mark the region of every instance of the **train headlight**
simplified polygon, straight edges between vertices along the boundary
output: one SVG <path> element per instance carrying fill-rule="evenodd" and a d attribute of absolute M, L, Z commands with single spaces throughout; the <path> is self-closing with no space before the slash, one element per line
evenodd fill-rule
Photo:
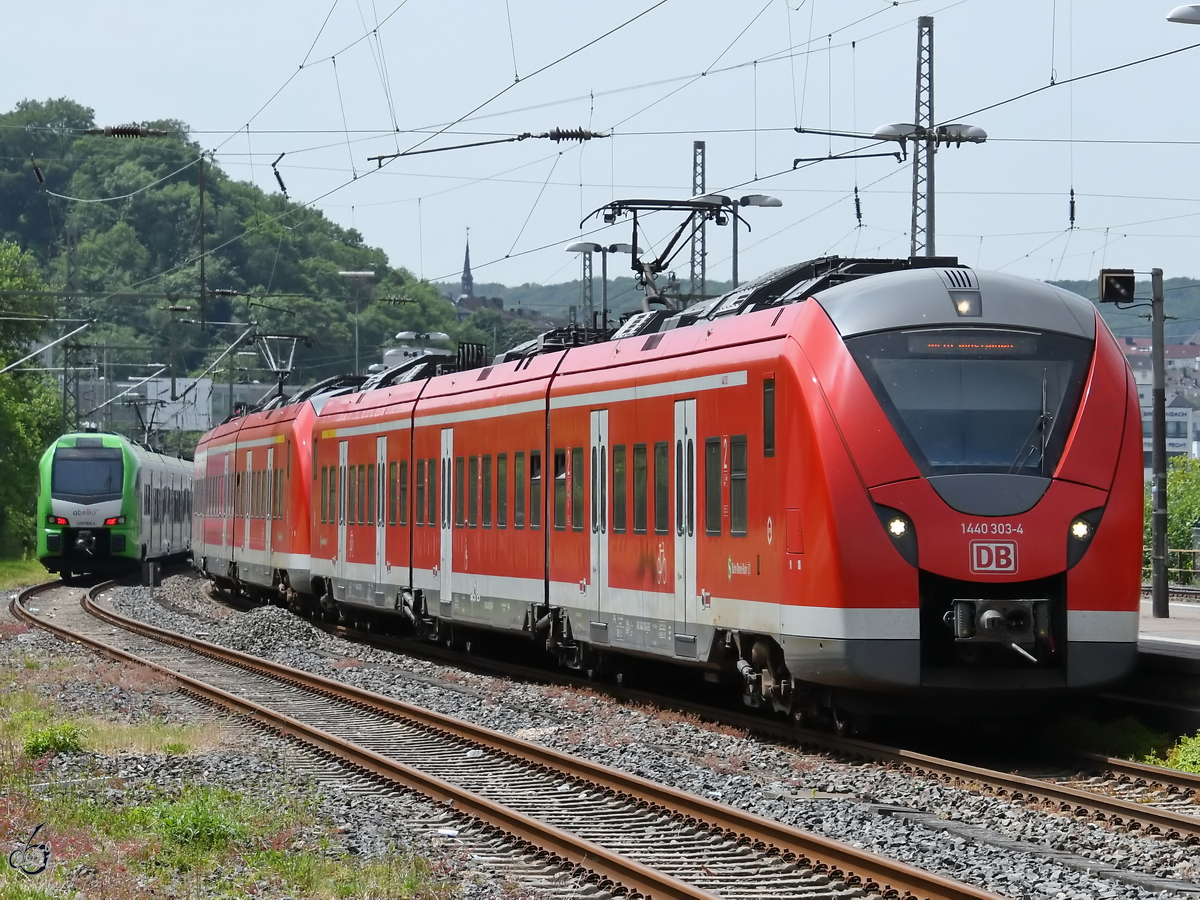
<path fill-rule="evenodd" d="M 918 565 L 917 540 L 914 524 L 910 517 L 900 510 L 875 503 L 875 510 L 881 525 L 891 540 L 892 544 L 906 562 L 915 567 Z"/>
<path fill-rule="evenodd" d="M 1080 562 L 1089 548 L 1098 528 L 1104 511 L 1103 506 L 1082 513 L 1075 517 L 1068 526 L 1067 548 L 1067 569 L 1071 568 Z"/>
<path fill-rule="evenodd" d="M 104 520 L 104 525 L 107 526 L 125 525 L 126 520 L 126 516 L 118 516 L 116 517 L 110 517 Z"/>
<path fill-rule="evenodd" d="M 47 515 L 47 524 L 53 526 L 66 526 L 69 524 L 67 519 L 64 517 L 52 515 Z"/>

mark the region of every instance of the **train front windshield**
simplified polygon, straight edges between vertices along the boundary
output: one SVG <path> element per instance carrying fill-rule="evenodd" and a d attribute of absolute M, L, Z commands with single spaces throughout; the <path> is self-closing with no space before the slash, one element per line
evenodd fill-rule
<path fill-rule="evenodd" d="M 1057 462 L 1077 411 L 1092 352 L 1092 341 L 1060 334 L 990 329 L 956 328 L 893 331 L 850 338 L 846 343 L 897 431 L 925 475 L 985 472 L 1049 476 Z"/>
<path fill-rule="evenodd" d="M 60 447 L 55 451 L 51 476 L 51 497 L 85 503 L 93 503 L 119 499 L 122 495 L 124 472 L 123 456 L 120 448 L 74 448 Z"/>

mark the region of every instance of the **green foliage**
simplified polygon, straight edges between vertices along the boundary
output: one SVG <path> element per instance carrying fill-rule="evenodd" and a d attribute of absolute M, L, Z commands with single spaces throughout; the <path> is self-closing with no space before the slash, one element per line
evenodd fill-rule
<path fill-rule="evenodd" d="M 1168 459 L 1167 482 L 1167 499 L 1168 527 L 1167 544 L 1169 549 L 1190 549 L 1192 545 L 1191 526 L 1195 523 L 1200 523 L 1200 461 L 1181 457 L 1172 457 Z M 1151 547 L 1151 487 L 1147 485 L 1144 503 L 1144 532 L 1143 543 L 1145 547 Z"/>
<path fill-rule="evenodd" d="M 27 756 L 35 758 L 51 753 L 75 753 L 83 750 L 82 733 L 79 727 L 70 723 L 64 723 L 36 730 L 28 735 L 24 743 L 24 749 Z"/>
<path fill-rule="evenodd" d="M 184 755 L 188 753 L 190 749 L 187 744 L 179 741 L 170 741 L 163 745 L 163 750 L 166 755 Z"/>
<path fill-rule="evenodd" d="M 1194 736 L 1183 736 L 1161 756 L 1156 752 L 1147 755 L 1144 761 L 1150 764 L 1162 766 L 1187 772 L 1200 774 L 1200 731 Z"/>
<path fill-rule="evenodd" d="M 30 585 L 46 580 L 46 571 L 36 560 L 18 559 L 16 560 L 0 560 L 0 590 L 5 590 L 20 586 Z M 0 412 L 1 418 L 4 412 Z"/>
<path fill-rule="evenodd" d="M 220 850 L 245 839 L 249 829 L 239 797 L 231 792 L 202 787 L 189 791 L 175 801 L 164 801 L 150 808 L 163 836 L 178 847 L 198 851 Z"/>

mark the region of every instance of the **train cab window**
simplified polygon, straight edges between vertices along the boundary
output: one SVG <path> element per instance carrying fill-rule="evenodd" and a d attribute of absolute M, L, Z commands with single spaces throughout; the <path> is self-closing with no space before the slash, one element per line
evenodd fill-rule
<path fill-rule="evenodd" d="M 415 502 L 415 517 L 416 525 L 421 526 L 425 525 L 425 471 L 426 463 L 424 459 L 418 459 L 416 469 L 415 487 L 416 491 Z"/>
<path fill-rule="evenodd" d="M 1048 476 L 1054 472 L 1075 419 L 1094 350 L 1093 340 L 1063 334 L 970 327 L 879 332 L 848 339 L 845 343 L 905 446 L 924 476 L 982 473 Z"/>
<path fill-rule="evenodd" d="M 529 528 L 534 529 L 540 528 L 542 507 L 542 460 L 540 451 L 535 450 L 530 451 L 529 466 L 530 489 L 529 504 Z"/>
<path fill-rule="evenodd" d="M 481 462 L 481 490 L 482 524 L 484 528 L 490 528 L 492 523 L 492 455 L 484 455 Z"/>
<path fill-rule="evenodd" d="M 730 533 L 736 536 L 745 536 L 748 531 L 747 449 L 746 435 L 731 437 L 730 444 Z"/>
<path fill-rule="evenodd" d="M 775 378 L 764 379 L 763 386 L 763 456 L 772 458 L 775 454 Z"/>
<path fill-rule="evenodd" d="M 669 518 L 669 444 L 665 442 L 656 442 L 654 450 L 654 521 L 656 534 L 668 534 L 670 529 Z"/>
<path fill-rule="evenodd" d="M 634 532 L 638 534 L 645 534 L 647 530 L 647 505 L 648 467 L 647 448 L 645 444 L 635 444 L 633 448 L 633 524 Z"/>
<path fill-rule="evenodd" d="M 398 495 L 398 521 L 401 526 L 406 526 L 408 523 L 408 484 L 409 466 L 408 461 L 400 461 L 399 466 Z"/>
<path fill-rule="evenodd" d="M 720 535 L 722 531 L 721 453 L 720 438 L 712 437 L 705 440 L 704 476 L 705 480 L 705 530 L 708 535 Z"/>
<path fill-rule="evenodd" d="M 397 523 L 397 514 L 398 462 L 390 462 L 388 465 L 388 526 L 395 526 Z"/>
<path fill-rule="evenodd" d="M 469 527 L 477 527 L 478 523 L 479 493 L 479 457 L 473 456 L 469 457 L 468 475 L 468 521 Z"/>
<path fill-rule="evenodd" d="M 571 476 L 571 522 L 573 531 L 583 531 L 585 518 L 585 504 L 584 455 L 582 447 L 573 447 L 572 451 Z"/>
<path fill-rule="evenodd" d="M 367 491 L 367 482 L 365 476 L 365 465 L 361 464 L 357 467 L 358 476 L 357 507 L 358 516 L 357 523 L 361 525 L 365 524 L 365 502 Z"/>
<path fill-rule="evenodd" d="M 515 452 L 514 459 L 514 526 L 519 529 L 525 528 L 525 452 Z"/>
<path fill-rule="evenodd" d="M 346 491 L 347 512 L 346 510 L 347 522 L 354 525 L 356 515 L 357 479 L 356 468 L 353 466 L 348 466 L 348 481 Z"/>
<path fill-rule="evenodd" d="M 437 469 L 436 460 L 429 458 L 427 467 L 428 481 L 427 499 L 428 503 L 427 510 L 427 523 L 431 526 L 436 526 L 437 522 Z"/>
<path fill-rule="evenodd" d="M 375 525 L 376 500 L 376 495 L 375 464 L 368 464 L 366 468 L 366 493 L 367 505 L 366 520 L 365 524 L 370 525 Z"/>
<path fill-rule="evenodd" d="M 625 533 L 626 527 L 627 477 L 626 470 L 626 445 L 615 445 L 612 450 L 612 530 L 616 533 Z"/>
<path fill-rule="evenodd" d="M 329 498 L 328 494 L 329 478 L 328 467 L 321 467 L 320 497 L 321 511 L 321 522 L 326 524 L 328 520 Z"/>
<path fill-rule="evenodd" d="M 555 449 L 554 454 L 554 529 L 563 530 L 566 526 L 566 502 L 567 492 L 566 451 L 562 449 Z"/>
<path fill-rule="evenodd" d="M 454 522 L 457 527 L 463 527 L 465 521 L 464 512 L 464 497 L 465 463 L 464 457 L 456 457 L 455 463 L 454 484 Z"/>
<path fill-rule="evenodd" d="M 507 454 L 498 454 L 496 461 L 496 483 L 497 491 L 496 514 L 496 527 L 505 529 L 507 522 L 507 502 L 508 498 L 507 479 Z"/>

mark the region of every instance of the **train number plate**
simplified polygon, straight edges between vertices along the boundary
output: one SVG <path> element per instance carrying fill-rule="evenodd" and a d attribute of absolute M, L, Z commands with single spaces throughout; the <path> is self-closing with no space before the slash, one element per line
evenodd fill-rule
<path fill-rule="evenodd" d="M 1017 544 L 1013 541 L 971 541 L 970 546 L 970 572 L 981 574 L 1015 574 L 1018 568 Z"/>

